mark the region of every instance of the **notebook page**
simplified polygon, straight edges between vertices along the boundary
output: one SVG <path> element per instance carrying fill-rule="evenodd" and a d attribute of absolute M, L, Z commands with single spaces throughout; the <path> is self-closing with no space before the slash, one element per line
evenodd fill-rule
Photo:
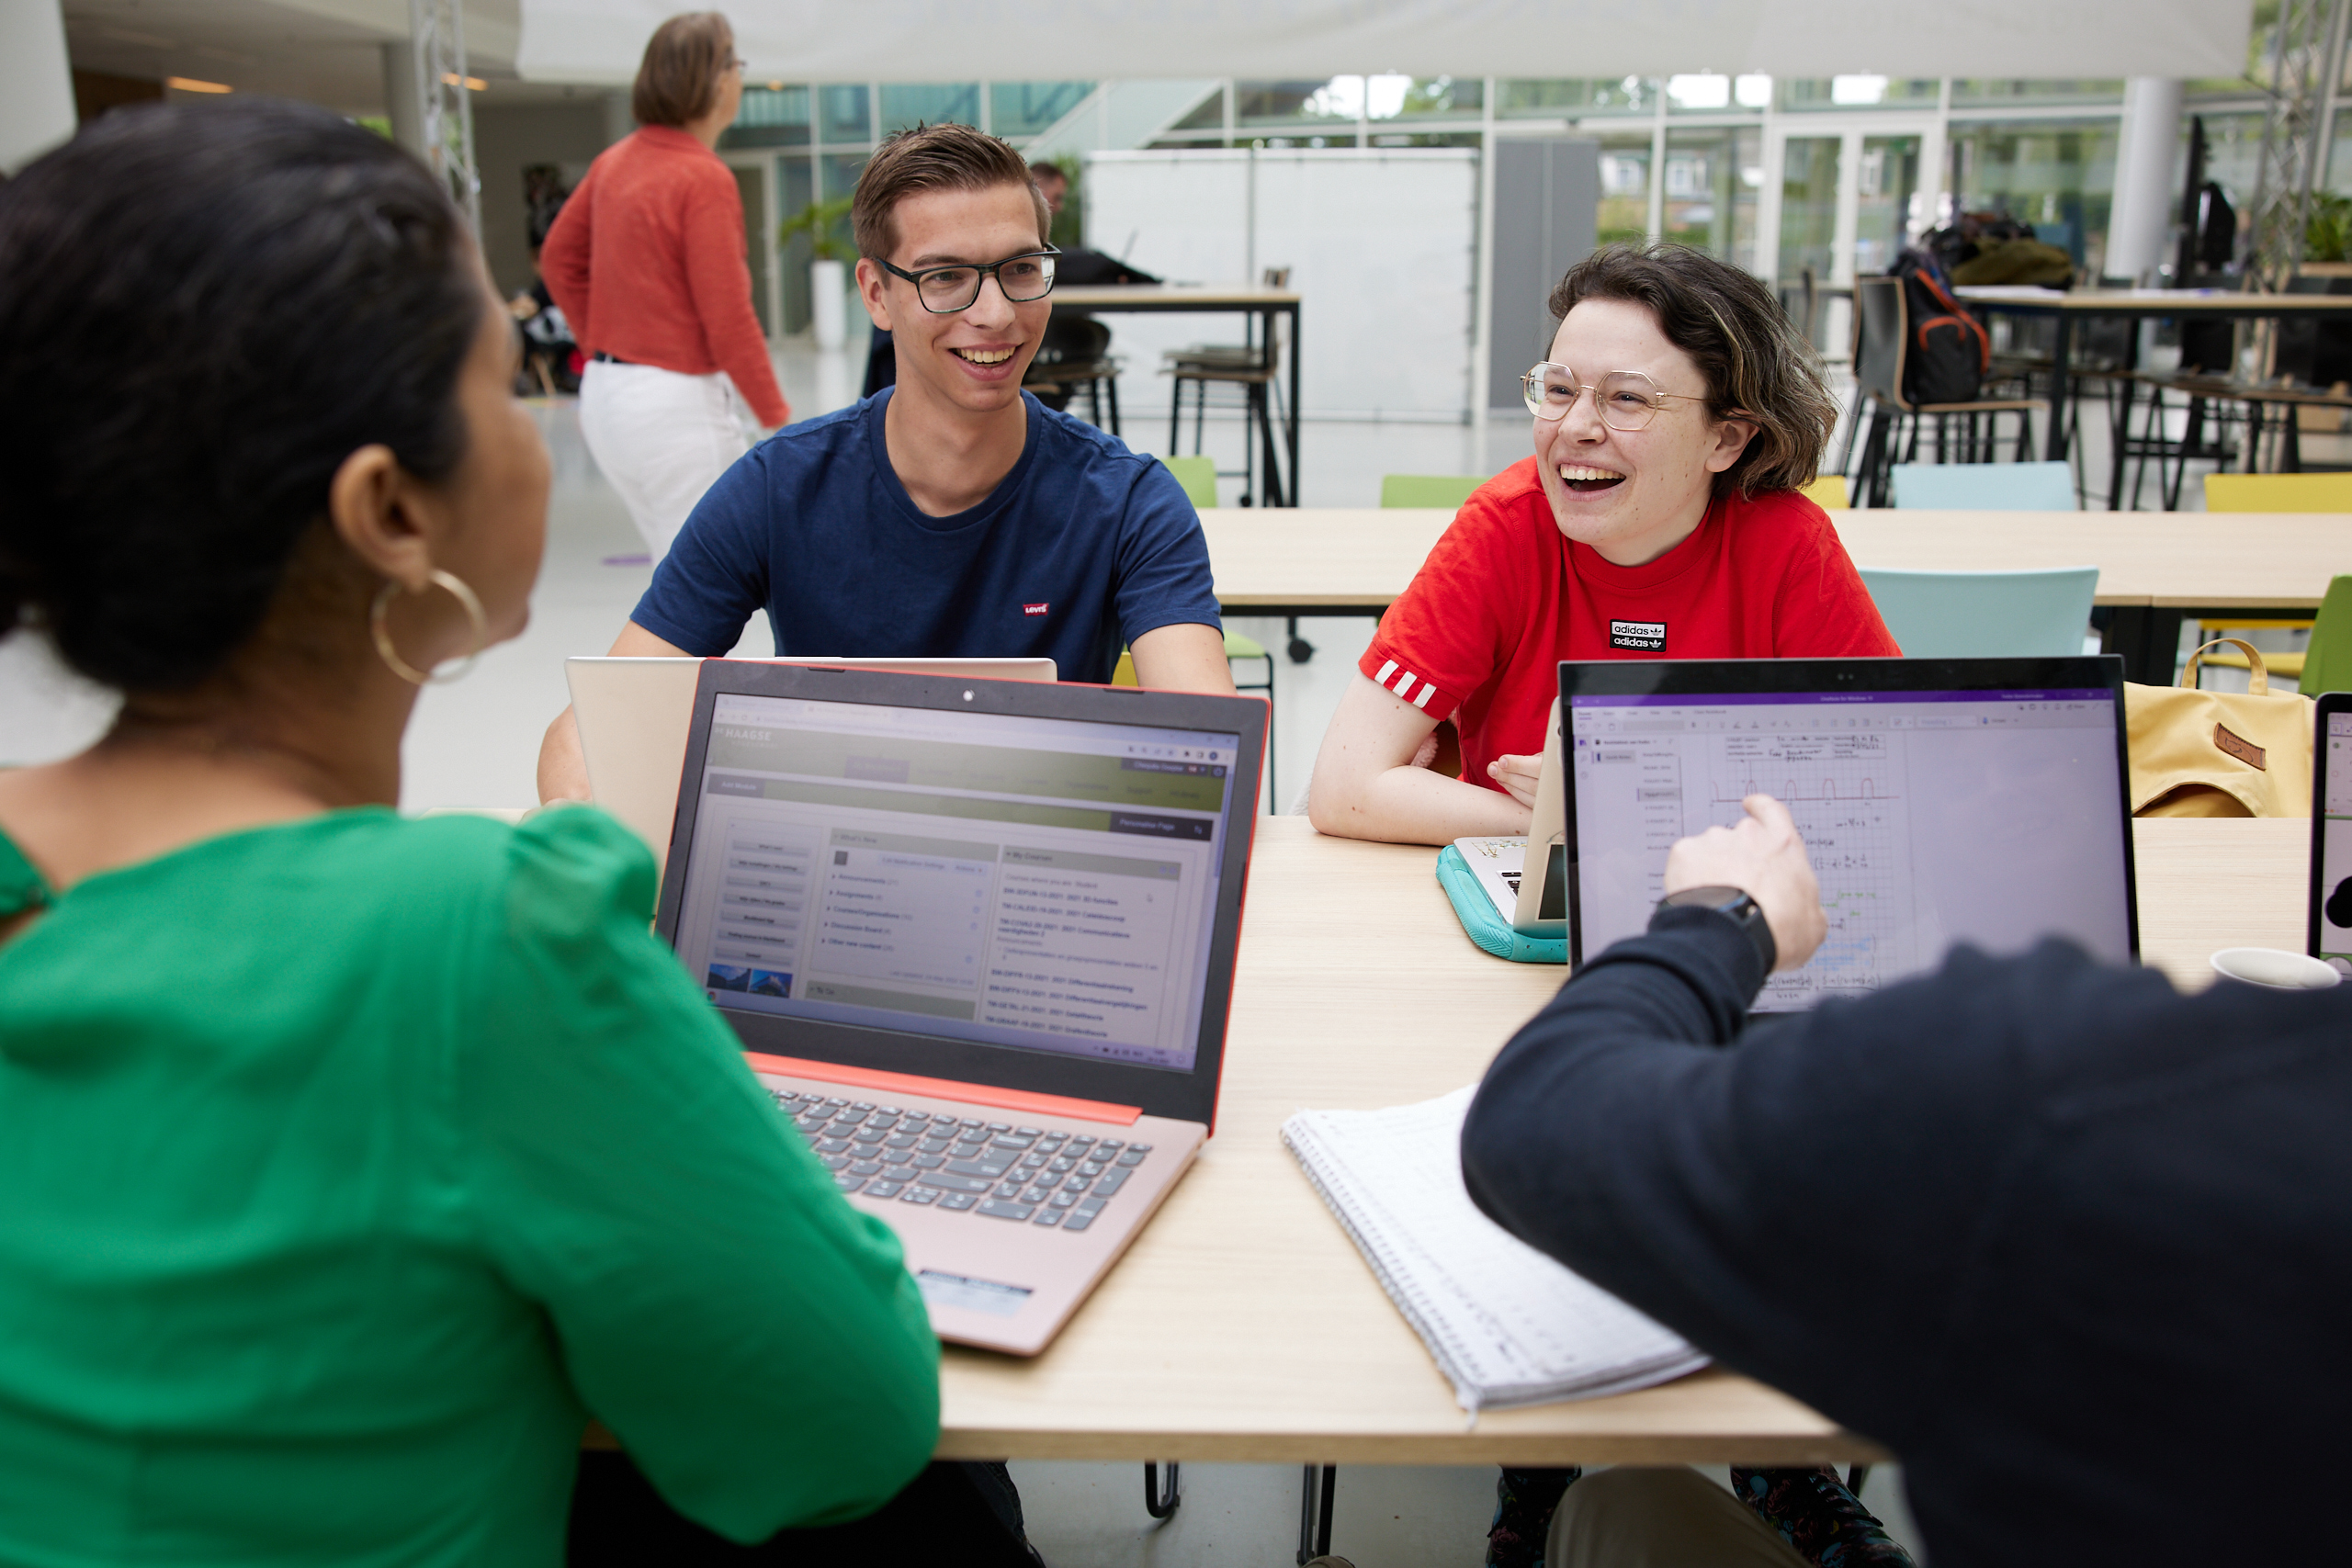
<path fill-rule="evenodd" d="M 1466 1410 L 1596 1395 L 1664 1382 L 1704 1364 L 1707 1358 L 1668 1330 L 1503 1230 L 1475 1208 L 1461 1179 L 1458 1153 L 1461 1127 L 1473 1090 L 1466 1088 L 1435 1100 L 1375 1111 L 1302 1111 L 1285 1122 L 1282 1135 L 1404 1315 L 1421 1336 Z"/>

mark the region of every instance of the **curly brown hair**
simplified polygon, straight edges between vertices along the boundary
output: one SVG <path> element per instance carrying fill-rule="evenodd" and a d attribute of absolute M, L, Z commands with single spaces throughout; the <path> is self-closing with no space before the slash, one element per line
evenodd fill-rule
<path fill-rule="evenodd" d="M 1792 491 L 1812 483 L 1839 411 L 1819 371 L 1814 351 L 1764 284 L 1748 273 L 1686 245 L 1660 243 L 1643 248 L 1604 245 L 1570 269 L 1551 293 L 1548 305 L 1556 323 L 1586 299 L 1614 299 L 1646 305 L 1667 339 L 1690 357 L 1706 380 L 1709 414 L 1718 420 L 1736 417 L 1755 423 L 1758 431 L 1736 463 L 1713 479 L 1714 494 Z"/>

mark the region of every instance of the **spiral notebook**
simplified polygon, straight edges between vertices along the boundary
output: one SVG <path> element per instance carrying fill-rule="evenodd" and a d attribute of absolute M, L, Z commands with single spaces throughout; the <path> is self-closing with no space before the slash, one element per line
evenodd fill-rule
<path fill-rule="evenodd" d="M 1457 1149 L 1472 1088 L 1436 1100 L 1374 1111 L 1299 1111 L 1283 1123 L 1282 1137 L 1404 1316 L 1419 1333 L 1467 1411 L 1594 1397 L 1649 1386 L 1699 1369 L 1710 1359 L 1679 1337 L 1504 1230 L 1476 1208 L 1464 1185 Z"/>

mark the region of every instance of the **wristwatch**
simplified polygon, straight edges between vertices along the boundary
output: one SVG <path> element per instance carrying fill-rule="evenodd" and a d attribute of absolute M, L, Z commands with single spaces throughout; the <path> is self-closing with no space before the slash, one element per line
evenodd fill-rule
<path fill-rule="evenodd" d="M 1685 888 L 1661 898 L 1658 908 L 1685 907 L 1711 909 L 1737 924 L 1756 950 L 1765 974 L 1770 976 L 1777 961 L 1777 944 L 1762 909 L 1747 893 L 1734 887 L 1717 886 Z"/>

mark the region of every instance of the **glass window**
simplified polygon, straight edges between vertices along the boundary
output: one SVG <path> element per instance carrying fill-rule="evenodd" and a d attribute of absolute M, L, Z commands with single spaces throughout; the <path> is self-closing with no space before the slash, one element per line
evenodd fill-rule
<path fill-rule="evenodd" d="M 1770 101 L 1772 78 L 1765 75 L 1745 75 L 1736 78 L 1714 73 L 1668 77 L 1664 88 L 1668 114 L 1760 112 Z"/>
<path fill-rule="evenodd" d="M 1340 76 L 1329 79 L 1235 83 L 1237 125 L 1255 127 L 1290 126 L 1307 121 L 1355 121 L 1359 117 L 1364 101 L 1365 77 Z"/>
<path fill-rule="evenodd" d="M 797 232 L 778 255 L 784 318 L 782 331 L 788 334 L 807 330 L 812 314 L 808 265 L 813 252 L 808 235 Z M 782 218 L 787 219 L 804 210 L 813 199 L 814 169 L 808 157 L 801 156 L 777 159 L 777 186 Z"/>
<path fill-rule="evenodd" d="M 2124 96 L 2122 80 L 2009 80 L 1954 79 L 1951 101 L 1955 107 L 2018 104 L 2120 103 Z"/>
<path fill-rule="evenodd" d="M 1730 264 L 1752 269 L 1756 264 L 1755 225 L 1758 198 L 1762 180 L 1760 128 L 1729 127 L 1719 129 L 1668 130 L 1664 172 L 1663 237 L 1693 246 Z"/>
<path fill-rule="evenodd" d="M 2100 276 L 2114 179 L 2119 122 L 2098 119 L 2046 122 L 1954 122 L 1950 129 L 1955 195 L 1964 210 L 2004 213 L 2033 226 L 2037 238 L 2068 251 L 2083 276 Z"/>
<path fill-rule="evenodd" d="M 1879 75 L 1859 74 L 1819 79 L 1782 78 L 1776 83 L 1780 108 L 1784 111 L 1821 110 L 1902 106 L 1934 106 L 1939 99 L 1940 83 L 1935 79 L 1895 79 Z"/>
<path fill-rule="evenodd" d="M 1600 156 L 1600 194 L 1597 216 L 1597 238 L 1600 243 L 1645 243 L 1648 236 L 1648 193 L 1652 142 L 1647 136 L 1602 137 Z"/>
<path fill-rule="evenodd" d="M 1483 109 L 1484 83 L 1482 78 L 1458 78 L 1443 75 L 1422 78 L 1396 76 L 1368 78 L 1367 118 L 1376 119 L 1430 118 L 1477 118 Z"/>
<path fill-rule="evenodd" d="M 950 84 L 886 85 L 880 88 L 882 131 L 885 135 L 922 123 L 936 124 L 954 122 L 974 127 L 979 125 L 980 88 L 978 83 Z"/>
<path fill-rule="evenodd" d="M 1376 148 L 1415 147 L 1480 146 L 1483 141 L 1483 133 L 1476 131 L 1410 132 L 1376 131 L 1369 137 L 1370 145 Z"/>
<path fill-rule="evenodd" d="M 1211 92 L 1171 127 L 1173 130 L 1222 130 L 1224 126 L 1224 93 L 1221 85 L 1217 90 Z"/>
<path fill-rule="evenodd" d="M 1069 81 L 997 83 L 989 85 L 990 130 L 1001 137 L 1026 137 L 1040 133 L 1066 116 L 1094 89 L 1094 83 Z"/>
<path fill-rule="evenodd" d="M 821 138 L 827 143 L 872 141 L 869 90 L 865 85 L 834 85 L 820 88 Z"/>
<path fill-rule="evenodd" d="M 1859 199 L 1855 269 L 1858 276 L 1886 273 L 1913 231 L 1925 227 L 1924 198 L 1919 191 L 1920 140 L 1917 136 L 1865 137 L 1858 172 Z"/>
<path fill-rule="evenodd" d="M 773 85 L 745 88 L 737 118 L 721 139 L 722 147 L 807 146 L 810 136 L 810 92 L 807 85 Z"/>
<path fill-rule="evenodd" d="M 1662 86 L 1660 79 L 1629 76 L 1611 79 L 1543 79 L 1506 80 L 1498 84 L 1497 118 L 1576 118 L 1587 115 L 1651 113 Z"/>
<path fill-rule="evenodd" d="M 827 154 L 821 160 L 823 175 L 823 199 L 831 201 L 852 196 L 870 155 L 861 152 Z M 838 228 L 838 240 L 844 245 L 851 243 L 847 216 L 844 212 Z"/>
<path fill-rule="evenodd" d="M 1808 266 L 1818 280 L 1826 282 L 1832 276 L 1841 141 L 1836 137 L 1792 137 L 1785 142 L 1777 275 L 1781 283 L 1795 282 Z"/>

